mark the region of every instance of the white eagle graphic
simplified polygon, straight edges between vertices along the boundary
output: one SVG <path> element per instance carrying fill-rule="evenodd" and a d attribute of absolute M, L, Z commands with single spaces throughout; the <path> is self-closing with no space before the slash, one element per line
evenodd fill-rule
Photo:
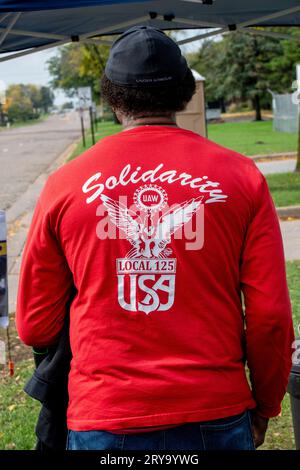
<path fill-rule="evenodd" d="M 175 208 L 169 210 L 160 217 L 156 225 L 152 225 L 151 213 L 146 214 L 143 220 L 134 211 L 129 209 L 124 205 L 103 194 L 102 193 L 101 199 L 108 212 L 111 222 L 126 234 L 126 238 L 134 247 L 127 253 L 126 258 L 165 258 L 171 255 L 172 250 L 166 247 L 171 241 L 171 236 L 179 229 L 189 222 L 194 214 L 200 207 L 203 196 L 188 200 L 180 204 Z"/>

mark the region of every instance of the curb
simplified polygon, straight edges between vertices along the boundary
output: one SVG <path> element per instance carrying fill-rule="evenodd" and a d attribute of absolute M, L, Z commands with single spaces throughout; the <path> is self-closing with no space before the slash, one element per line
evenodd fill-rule
<path fill-rule="evenodd" d="M 285 160 L 296 159 L 297 157 L 297 152 L 282 152 L 284 153 L 279 153 L 260 155 L 248 156 L 248 158 L 249 158 L 256 162 L 265 162 L 272 161 Z"/>
<path fill-rule="evenodd" d="M 293 205 L 295 206 L 277 207 L 276 209 L 278 216 L 281 220 L 289 220 L 300 219 L 300 205 Z"/>

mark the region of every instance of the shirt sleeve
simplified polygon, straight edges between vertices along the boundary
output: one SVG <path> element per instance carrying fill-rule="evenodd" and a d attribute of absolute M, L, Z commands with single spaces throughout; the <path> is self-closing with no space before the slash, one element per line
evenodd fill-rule
<path fill-rule="evenodd" d="M 292 346 L 294 336 L 290 302 L 285 269 L 285 263 L 282 239 L 278 217 L 265 178 L 260 174 L 260 182 L 255 213 L 247 232 L 241 261 L 240 276 L 241 288 L 244 296 L 246 329 L 246 354 L 253 394 L 257 404 L 257 412 L 261 415 L 268 418 L 276 416 L 281 412 L 281 403 L 286 391 L 289 373 L 291 368 Z"/>
<path fill-rule="evenodd" d="M 20 274 L 17 299 L 16 322 L 17 330 L 20 338 L 25 344 L 36 347 L 50 346 L 56 342 L 63 326 L 66 309 L 73 287 L 73 278 L 65 257 L 51 225 L 51 219 L 47 205 L 43 203 L 47 189 L 47 183 L 38 201 L 35 209 L 23 253 Z"/>

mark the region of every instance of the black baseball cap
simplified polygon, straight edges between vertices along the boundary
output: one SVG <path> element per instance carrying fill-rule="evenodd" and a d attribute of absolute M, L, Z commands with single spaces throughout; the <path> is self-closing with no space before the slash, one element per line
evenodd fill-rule
<path fill-rule="evenodd" d="M 189 69 L 186 60 L 182 55 L 179 46 L 161 30 L 150 26 L 134 26 L 123 33 L 114 43 L 111 48 L 110 54 L 105 69 L 105 74 L 110 81 L 115 84 L 125 86 L 136 86 L 140 87 L 176 85 L 181 82 Z"/>

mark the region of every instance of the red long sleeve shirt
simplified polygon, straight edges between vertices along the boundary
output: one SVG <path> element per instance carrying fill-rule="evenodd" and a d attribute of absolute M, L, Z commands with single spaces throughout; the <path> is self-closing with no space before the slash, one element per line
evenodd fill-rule
<path fill-rule="evenodd" d="M 285 392 L 291 361 L 293 330 L 281 235 L 277 216 L 265 179 L 251 160 L 186 130 L 169 126 L 140 126 L 103 139 L 80 156 L 62 167 L 49 177 L 37 203 L 22 260 L 17 306 L 17 327 L 21 339 L 28 345 L 43 346 L 55 343 L 60 334 L 71 289 L 74 283 L 77 291 L 70 310 L 70 338 L 73 355 L 69 380 L 68 428 L 74 430 L 118 430 L 216 419 L 236 414 L 255 407 L 266 417 L 277 416 Z M 246 359 L 250 368 L 251 382 L 249 387 L 245 372 Z M 242 307 L 241 292 L 244 298 L 245 312 Z"/>

